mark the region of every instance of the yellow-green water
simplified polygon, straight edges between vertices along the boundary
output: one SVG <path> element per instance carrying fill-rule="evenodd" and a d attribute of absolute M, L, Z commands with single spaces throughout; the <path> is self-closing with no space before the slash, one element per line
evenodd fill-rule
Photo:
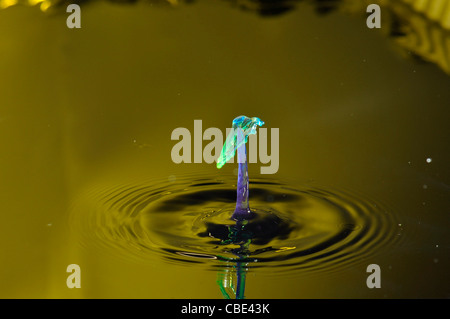
<path fill-rule="evenodd" d="M 397 0 L 391 8 L 382 1 L 383 28 L 375 30 L 365 27 L 365 5 L 352 5 L 351 1 L 340 1 L 340 6 L 326 15 L 317 14 L 314 2 L 298 2 L 293 10 L 272 17 L 257 15 L 247 1 L 242 3 L 250 10 L 242 10 L 232 1 L 200 1 L 169 6 L 145 1 L 131 5 L 96 2 L 82 4 L 82 29 L 67 29 L 65 9 L 43 11 L 37 6 L 11 6 L 0 10 L 0 201 L 1 208 L 0 239 L 0 297 L 7 298 L 223 298 L 216 281 L 227 269 L 217 259 L 197 258 L 193 255 L 214 256 L 228 252 L 196 235 L 198 219 L 233 204 L 222 196 L 233 193 L 234 165 L 226 165 L 218 171 L 213 164 L 173 164 L 171 132 L 181 126 L 193 131 L 195 118 L 203 120 L 203 129 L 214 126 L 225 130 L 236 115 L 259 116 L 269 128 L 280 128 L 279 172 L 271 176 L 259 174 L 259 164 L 250 164 L 250 183 L 250 207 L 279 209 L 283 216 L 301 225 L 285 242 L 279 238 L 265 246 L 276 248 L 247 266 L 245 297 L 254 298 L 385 298 L 449 297 L 449 165 L 448 126 L 450 97 L 448 20 L 435 17 L 432 10 L 410 7 Z M 347 229 L 354 244 L 341 240 L 334 246 L 309 254 L 289 255 L 322 242 L 330 234 Z M 366 284 L 368 264 L 378 264 L 381 269 L 381 289 L 369 289 Z M 81 288 L 67 288 L 67 265 L 78 264 L 81 270 Z M 394 13 L 401 15 L 405 36 L 389 37 Z M 171 192 L 156 201 L 144 202 L 154 191 L 165 187 Z M 161 208 L 179 209 L 174 217 L 156 215 Z M 121 219 L 139 226 L 139 230 L 119 227 Z M 265 263 L 263 259 L 281 255 L 291 257 Z M 280 200 L 283 195 L 299 195 L 293 202 Z M 213 196 L 207 207 L 198 198 Z M 350 220 L 341 216 L 342 211 L 352 211 Z M 223 221 L 223 215 L 212 215 L 213 221 Z M 199 180 L 208 185 L 191 188 Z M 188 253 L 181 255 L 160 248 Z M 428 62 L 418 62 L 414 55 Z"/>

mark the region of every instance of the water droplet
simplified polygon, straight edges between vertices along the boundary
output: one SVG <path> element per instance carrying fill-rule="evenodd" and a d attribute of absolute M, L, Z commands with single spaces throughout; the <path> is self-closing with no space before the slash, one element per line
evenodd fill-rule
<path fill-rule="evenodd" d="M 432 161 L 432 157 L 431 159 L 430 157 L 426 159 L 427 164 L 428 163 L 431 163 Z"/>
<path fill-rule="evenodd" d="M 434 258 L 433 261 L 434 263 L 438 263 L 439 261 L 439 259 L 438 258 Z"/>
<path fill-rule="evenodd" d="M 423 186 L 423 189 L 427 189 L 428 187 L 425 183 Z"/>

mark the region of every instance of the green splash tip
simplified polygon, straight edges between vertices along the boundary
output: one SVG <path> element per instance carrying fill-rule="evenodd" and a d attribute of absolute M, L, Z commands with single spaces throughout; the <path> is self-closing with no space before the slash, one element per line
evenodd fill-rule
<path fill-rule="evenodd" d="M 232 125 L 232 129 L 229 134 L 224 144 L 220 155 L 217 161 L 217 168 L 219 169 L 228 161 L 235 156 L 236 150 L 243 144 L 247 143 L 249 134 L 256 134 L 256 127 L 264 125 L 264 122 L 257 117 L 250 118 L 245 116 L 238 116 L 233 120 Z M 243 141 L 237 142 L 237 135 L 239 130 L 241 130 L 244 137 Z"/>

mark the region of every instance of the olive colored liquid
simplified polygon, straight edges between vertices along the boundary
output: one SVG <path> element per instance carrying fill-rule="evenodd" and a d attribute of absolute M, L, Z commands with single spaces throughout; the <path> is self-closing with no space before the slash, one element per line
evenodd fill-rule
<path fill-rule="evenodd" d="M 353 6 L 351 1 L 342 1 L 326 15 L 318 13 L 319 3 L 299 1 L 293 9 L 270 16 L 257 14 L 259 7 L 241 10 L 230 1 L 200 1 L 189 4 L 167 5 L 143 2 L 131 5 L 89 2 L 81 5 L 82 29 L 68 29 L 65 10 L 14 5 L 0 10 L 0 202 L 1 206 L 0 247 L 2 262 L 0 269 L 0 298 L 219 298 L 231 289 L 223 283 L 245 273 L 245 298 L 448 298 L 450 177 L 449 124 L 450 85 L 449 68 L 449 36 L 445 15 L 437 17 L 431 9 L 409 7 L 400 0 L 382 8 L 382 29 L 369 29 L 366 25 L 366 3 Z M 213 126 L 225 130 L 236 115 L 259 116 L 268 128 L 279 128 L 279 170 L 273 175 L 260 174 L 261 163 L 249 163 L 250 205 L 259 215 L 246 230 L 232 238 L 234 222 L 229 219 L 235 205 L 237 164 L 227 164 L 219 171 L 214 164 L 175 164 L 171 158 L 171 132 L 180 126 L 194 131 L 194 120 L 202 119 L 203 130 Z M 81 288 L 67 288 L 67 267 L 76 263 L 81 269 Z M 369 264 L 379 264 L 381 271 L 381 288 L 366 287 Z M 238 243 L 250 238 L 247 247 Z"/>

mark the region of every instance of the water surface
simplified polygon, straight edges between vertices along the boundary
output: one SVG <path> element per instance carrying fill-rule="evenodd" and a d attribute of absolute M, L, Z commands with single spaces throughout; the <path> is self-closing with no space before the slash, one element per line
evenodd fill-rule
<path fill-rule="evenodd" d="M 385 17 L 381 31 L 366 28 L 364 7 L 345 0 L 327 11 L 317 3 L 299 0 L 291 10 L 262 9 L 245 1 L 246 11 L 231 1 L 199 1 L 165 6 L 140 1 L 133 5 L 92 2 L 82 5 L 82 29 L 72 31 L 65 26 L 66 12 L 43 11 L 37 6 L 14 6 L 0 10 L 0 144 L 3 150 L 0 158 L 1 248 L 3 261 L 0 273 L 1 297 L 74 298 L 223 298 L 216 279 L 233 270 L 239 260 L 246 268 L 246 296 L 250 298 L 448 298 L 450 177 L 448 106 L 450 101 L 448 26 L 426 8 L 409 7 L 399 0 L 382 9 Z M 243 258 L 235 255 L 236 245 L 225 243 L 235 198 L 235 166 L 226 164 L 220 171 L 210 164 L 174 164 L 169 155 L 175 142 L 170 139 L 171 131 L 180 126 L 193 131 L 194 119 L 203 119 L 203 127 L 225 128 L 239 114 L 259 115 L 269 127 L 280 128 L 280 168 L 274 176 L 259 175 L 260 163 L 250 164 L 250 206 L 272 218 L 262 218 L 262 225 L 277 225 L 267 232 L 258 233 L 258 223 L 253 229 L 254 238 Z M 82 289 L 66 288 L 66 266 L 73 263 L 81 265 Z M 380 265 L 382 289 L 369 289 L 366 285 L 368 264 Z"/>

